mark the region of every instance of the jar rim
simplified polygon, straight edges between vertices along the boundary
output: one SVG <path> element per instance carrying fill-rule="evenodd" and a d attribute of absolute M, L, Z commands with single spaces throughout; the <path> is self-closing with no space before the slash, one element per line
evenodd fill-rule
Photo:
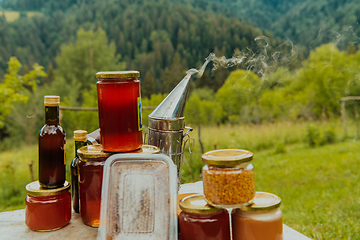
<path fill-rule="evenodd" d="M 218 150 L 214 150 L 206 152 L 207 153 L 202 154 L 202 161 L 207 164 L 211 165 L 226 166 L 232 166 L 251 161 L 253 157 L 253 153 L 247 150 L 239 149 L 220 149 Z"/>
<path fill-rule="evenodd" d="M 63 187 L 51 189 L 42 188 L 39 181 L 34 181 L 28 184 L 27 184 L 25 188 L 28 195 L 35 196 L 50 196 L 59 195 L 69 191 L 70 187 L 71 184 L 68 182 L 66 180 L 63 186 Z"/>
<path fill-rule="evenodd" d="M 127 71 L 108 71 L 98 72 L 96 73 L 96 77 L 99 79 L 107 79 L 109 80 L 123 78 L 135 78 L 140 76 L 140 72 L 139 71 L 129 70 Z"/>
<path fill-rule="evenodd" d="M 280 207 L 281 203 L 281 198 L 274 194 L 266 192 L 256 192 L 254 200 L 252 204 L 248 206 L 245 206 L 235 210 L 237 212 L 253 212 L 268 211 L 276 209 Z"/>
<path fill-rule="evenodd" d="M 181 210 L 187 213 L 193 213 L 202 214 L 215 213 L 220 211 L 223 209 L 211 206 L 207 203 L 203 194 L 195 194 L 197 195 L 192 195 L 184 197 L 184 198 L 179 201 L 179 206 Z"/>

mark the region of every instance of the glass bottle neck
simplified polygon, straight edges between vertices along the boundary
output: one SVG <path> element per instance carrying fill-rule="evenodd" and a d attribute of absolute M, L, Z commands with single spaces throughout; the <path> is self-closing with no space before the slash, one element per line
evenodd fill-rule
<path fill-rule="evenodd" d="M 77 150 L 82 147 L 87 145 L 87 141 L 75 141 L 75 156 L 78 157 L 78 155 Z"/>
<path fill-rule="evenodd" d="M 49 125 L 58 125 L 59 123 L 59 106 L 45 106 L 45 123 Z"/>

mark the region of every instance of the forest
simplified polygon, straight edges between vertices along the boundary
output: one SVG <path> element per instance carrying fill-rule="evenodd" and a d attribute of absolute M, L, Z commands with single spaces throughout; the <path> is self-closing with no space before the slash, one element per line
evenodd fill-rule
<path fill-rule="evenodd" d="M 1 149 L 8 149 L 15 140 L 20 143 L 36 144 L 36 135 L 43 122 L 42 97 L 48 93 L 61 95 L 62 106 L 97 107 L 95 72 L 106 70 L 136 69 L 140 70 L 143 106 L 156 106 L 183 77 L 188 69 L 200 67 L 210 53 L 214 53 L 219 61 L 226 59 L 242 59 L 239 64 L 215 67 L 217 62 L 210 63 L 201 79 L 193 76 L 190 99 L 186 110 L 187 122 L 195 125 L 248 123 L 255 124 L 285 120 L 293 121 L 336 118 L 340 116 L 340 97 L 360 95 L 360 89 L 357 66 L 360 60 L 356 42 L 344 35 L 335 40 L 328 38 L 319 39 L 313 34 L 320 25 L 312 24 L 313 28 L 305 28 L 307 39 L 303 41 L 295 35 L 287 35 L 288 30 L 298 34 L 300 29 L 304 29 L 304 21 L 289 21 L 295 8 L 313 21 L 353 5 L 351 1 L 334 2 L 329 0 L 318 2 L 323 7 L 310 14 L 313 3 L 304 0 L 296 3 L 287 0 L 265 2 L 258 0 L 253 2 L 229 0 L 213 1 L 113 0 L 67 0 L 63 1 L 47 0 L 1 0 L 0 23 L 0 97 Z M 97 128 L 97 116 L 95 112 L 66 112 L 62 115 L 62 123 L 68 133 L 81 127 L 91 131 Z M 347 28 L 350 35 L 351 21 L 340 21 L 344 17 L 339 13 L 331 20 L 337 23 L 329 27 L 334 31 Z M 8 22 L 6 12 L 15 11 L 20 13 L 18 19 Z M 257 14 L 252 14 L 253 20 L 246 13 L 253 12 L 263 16 L 266 11 L 269 19 L 256 18 Z M 143 115 L 144 124 L 150 111 L 146 110 Z M 280 25 L 282 21 L 293 24 L 289 26 Z M 29 17 L 28 12 L 39 13 Z M 25 132 L 26 138 L 22 137 L 21 132 Z M 352 32 L 353 39 L 356 34 Z"/>

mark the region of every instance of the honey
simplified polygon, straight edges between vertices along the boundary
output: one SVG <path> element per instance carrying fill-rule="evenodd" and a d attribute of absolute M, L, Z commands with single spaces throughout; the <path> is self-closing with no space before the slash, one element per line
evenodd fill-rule
<path fill-rule="evenodd" d="M 69 191 L 71 185 L 66 181 L 62 188 L 52 189 L 45 189 L 41 187 L 39 182 L 36 181 L 31 183 L 26 186 L 27 196 L 25 200 L 25 223 L 30 229 L 38 231 L 49 231 L 58 229 L 63 227 L 68 224 L 71 218 L 71 195 Z"/>
<path fill-rule="evenodd" d="M 117 72 L 97 72 L 96 77 L 100 80 L 97 82 L 98 102 L 99 114 L 100 136 L 104 151 L 111 152 L 127 152 L 139 149 L 142 145 L 142 128 L 141 107 L 140 84 L 138 78 L 141 74 L 137 71 L 119 71 Z"/>
<path fill-rule="evenodd" d="M 278 208 L 280 205 L 280 198 L 273 194 L 261 192 L 257 192 L 253 204 L 247 207 L 244 207 L 240 209 L 232 209 L 232 226 L 233 240 L 283 240 L 283 236 L 282 211 Z"/>
<path fill-rule="evenodd" d="M 203 195 L 192 195 L 182 199 L 179 203 L 180 207 L 182 211 L 179 216 L 179 223 L 180 235 L 182 240 L 230 240 L 230 229 L 229 214 L 226 209 L 221 209 L 212 207 L 207 204 L 205 200 Z"/>

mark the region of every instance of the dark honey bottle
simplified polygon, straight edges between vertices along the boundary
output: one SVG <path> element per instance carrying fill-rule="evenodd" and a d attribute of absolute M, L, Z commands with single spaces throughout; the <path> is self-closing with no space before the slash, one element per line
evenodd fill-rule
<path fill-rule="evenodd" d="M 72 198 L 73 208 L 76 213 L 79 213 L 79 193 L 78 172 L 78 168 L 77 166 L 80 160 L 77 151 L 80 148 L 87 145 L 87 131 L 83 130 L 76 130 L 75 132 L 74 130 L 75 150 L 75 156 L 71 164 L 71 169 L 72 189 Z"/>
<path fill-rule="evenodd" d="M 65 132 L 59 124 L 59 114 L 60 96 L 44 96 L 45 116 L 45 125 L 41 129 L 39 135 L 39 180 L 41 187 L 46 188 L 58 188 L 63 186 L 65 182 L 66 161 L 65 156 L 66 141 L 65 136 Z"/>

